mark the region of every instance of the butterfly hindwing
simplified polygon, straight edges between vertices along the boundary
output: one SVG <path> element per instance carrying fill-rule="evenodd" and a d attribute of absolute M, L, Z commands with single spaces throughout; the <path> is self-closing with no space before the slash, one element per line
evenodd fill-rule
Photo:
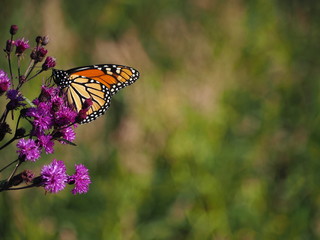
<path fill-rule="evenodd" d="M 122 88 L 134 83 L 139 77 L 139 72 L 136 70 L 130 67 L 119 65 L 104 64 L 102 65 L 97 65 L 74 68 L 66 71 L 60 70 L 53 70 L 54 81 L 66 94 L 69 104 L 73 106 L 78 113 L 81 110 L 86 99 L 91 99 L 93 103 L 87 113 L 87 117 L 80 123 L 87 123 L 92 121 L 103 114 L 107 110 L 110 105 L 111 96 L 118 92 Z"/>

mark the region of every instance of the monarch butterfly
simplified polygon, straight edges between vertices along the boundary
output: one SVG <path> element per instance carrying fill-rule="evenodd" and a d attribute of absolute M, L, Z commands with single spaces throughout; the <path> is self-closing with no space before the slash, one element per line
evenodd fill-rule
<path fill-rule="evenodd" d="M 106 112 L 110 105 L 111 97 L 121 89 L 135 82 L 139 77 L 139 72 L 135 69 L 127 66 L 111 64 L 103 64 L 101 65 L 96 65 L 73 68 L 65 71 L 61 70 L 53 69 L 53 80 L 62 90 L 66 94 L 69 104 L 73 106 L 78 113 L 81 110 L 86 99 L 91 99 L 93 104 L 92 104 L 87 112 L 87 117 L 79 123 L 83 124 L 91 122 Z"/>

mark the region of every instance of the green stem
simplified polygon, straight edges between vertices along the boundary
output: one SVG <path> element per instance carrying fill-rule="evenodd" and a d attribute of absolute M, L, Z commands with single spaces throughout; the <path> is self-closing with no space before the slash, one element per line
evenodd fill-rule
<path fill-rule="evenodd" d="M 13 164 L 19 160 L 20 159 L 17 159 L 7 165 L 1 169 L 0 168 L 0 172 L 1 172 Z"/>
<path fill-rule="evenodd" d="M 18 159 L 19 160 L 14 169 L 10 175 L 7 180 L 7 182 L 10 182 L 11 178 L 13 177 L 16 172 L 18 168 L 21 164 L 22 162 Z"/>

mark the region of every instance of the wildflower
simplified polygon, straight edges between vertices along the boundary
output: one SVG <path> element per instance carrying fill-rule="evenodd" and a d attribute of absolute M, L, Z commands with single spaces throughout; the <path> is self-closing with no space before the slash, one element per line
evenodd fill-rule
<path fill-rule="evenodd" d="M 86 120 L 87 114 L 87 110 L 85 109 L 81 109 L 76 117 L 75 121 L 78 123 L 81 123 L 85 118 Z"/>
<path fill-rule="evenodd" d="M 55 125 L 58 126 L 63 126 L 74 123 L 76 118 L 77 114 L 75 111 L 68 107 L 64 106 L 60 106 L 60 108 L 55 114 Z"/>
<path fill-rule="evenodd" d="M 10 85 L 10 79 L 8 77 L 7 73 L 0 69 L 0 96 L 9 89 Z"/>
<path fill-rule="evenodd" d="M 51 128 L 53 123 L 53 117 L 51 113 L 50 115 L 50 107 L 45 103 L 39 103 L 39 105 L 37 107 L 28 109 L 26 115 L 28 117 L 32 117 L 33 119 L 32 124 L 34 128 L 34 133 L 32 134 L 37 135 L 41 134 L 46 130 L 47 130 Z"/>
<path fill-rule="evenodd" d="M 30 47 L 28 43 L 29 42 L 28 40 L 24 40 L 24 38 L 20 39 L 19 39 L 15 41 L 16 50 L 16 54 L 19 56 L 21 56 L 25 50 L 29 48 Z"/>
<path fill-rule="evenodd" d="M 76 171 L 74 175 L 68 177 L 68 184 L 73 184 L 75 185 L 71 192 L 75 195 L 78 194 L 82 194 L 87 192 L 89 188 L 89 185 L 91 182 L 88 172 L 88 169 L 83 165 L 81 164 L 77 165 L 76 163 L 75 167 Z"/>
<path fill-rule="evenodd" d="M 52 136 L 48 135 L 41 135 L 39 136 L 38 137 L 38 143 L 40 147 L 43 147 L 47 155 L 48 154 L 52 154 L 54 152 L 53 145 L 54 147 L 54 142 L 52 140 Z"/>
<path fill-rule="evenodd" d="M 83 104 L 82 109 L 86 109 L 86 110 L 90 108 L 93 104 L 93 103 L 92 99 L 89 98 L 85 100 Z"/>
<path fill-rule="evenodd" d="M 40 156 L 40 152 L 39 148 L 36 143 L 33 139 L 20 139 L 17 144 L 17 149 L 18 147 L 17 153 L 19 153 L 19 158 L 22 159 L 35 162 Z"/>
<path fill-rule="evenodd" d="M 11 25 L 10 29 L 10 33 L 11 35 L 15 35 L 16 34 L 18 30 L 18 26 L 16 25 Z"/>
<path fill-rule="evenodd" d="M 35 62 L 41 62 L 46 55 L 48 51 L 46 51 L 48 50 L 42 47 L 36 47 L 36 49 L 35 47 L 30 55 L 31 59 L 35 60 Z"/>
<path fill-rule="evenodd" d="M 42 43 L 40 43 L 44 46 L 48 44 L 49 42 L 49 37 L 47 36 L 43 36 L 42 39 Z"/>
<path fill-rule="evenodd" d="M 24 170 L 21 174 L 21 176 L 24 182 L 28 183 L 32 181 L 34 177 L 34 175 L 32 171 L 30 170 Z"/>
<path fill-rule="evenodd" d="M 74 130 L 70 127 L 66 127 L 68 128 L 65 128 L 60 131 L 61 137 L 61 138 L 70 142 L 73 142 L 75 139 L 75 134 Z M 59 141 L 63 144 L 67 144 L 67 142 L 63 141 Z"/>
<path fill-rule="evenodd" d="M 35 40 L 37 44 L 41 44 L 42 42 L 42 37 L 41 36 L 37 36 Z"/>
<path fill-rule="evenodd" d="M 55 67 L 56 63 L 56 62 L 55 58 L 48 56 L 45 60 L 45 61 L 42 66 L 42 70 L 46 71 L 47 70 L 51 68 Z"/>
<path fill-rule="evenodd" d="M 57 96 L 52 97 L 51 102 L 52 102 L 52 106 L 51 111 L 54 112 L 58 112 L 62 107 L 63 106 L 65 105 L 64 99 L 61 97 L 57 95 Z"/>
<path fill-rule="evenodd" d="M 61 102 L 61 104 L 63 103 L 63 99 L 59 96 L 60 88 L 56 87 L 48 87 L 44 85 L 42 86 L 41 87 L 41 91 L 40 96 L 36 99 L 34 100 L 34 104 L 38 105 L 40 103 L 38 102 L 42 102 L 51 101 L 52 103 L 57 101 Z M 39 101 L 35 101 L 38 100 L 40 100 Z"/>
<path fill-rule="evenodd" d="M 41 59 L 38 61 L 42 61 L 42 60 L 46 55 L 48 51 L 48 50 L 42 47 L 38 47 L 37 50 L 38 57 Z"/>
<path fill-rule="evenodd" d="M 64 189 L 66 185 L 67 180 L 66 167 L 63 161 L 59 161 L 55 159 L 54 159 L 51 164 L 43 166 L 41 173 L 42 185 L 44 186 L 45 190 L 51 193 L 56 193 Z"/>
<path fill-rule="evenodd" d="M 18 185 L 23 182 L 27 183 L 31 183 L 34 178 L 34 175 L 32 171 L 28 170 L 24 170 L 24 171 L 16 175 L 12 178 L 10 182 L 12 186 L 14 186 Z"/>
<path fill-rule="evenodd" d="M 24 99 L 20 92 L 18 90 L 10 89 L 12 90 L 8 90 L 6 96 L 7 94 L 7 98 L 10 99 L 9 103 L 7 105 L 7 109 L 10 110 L 14 110 L 20 107 L 20 106 L 24 106 L 27 104 L 23 103 Z"/>
<path fill-rule="evenodd" d="M 76 116 L 76 121 L 77 123 L 81 123 L 87 116 L 87 112 L 93 104 L 93 103 L 92 99 L 89 98 L 85 100 L 83 104 L 82 108 L 78 113 L 77 118 Z"/>

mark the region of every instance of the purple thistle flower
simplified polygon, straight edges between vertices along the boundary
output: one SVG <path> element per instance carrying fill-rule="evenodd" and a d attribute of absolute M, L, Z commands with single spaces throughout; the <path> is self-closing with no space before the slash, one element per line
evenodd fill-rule
<path fill-rule="evenodd" d="M 42 85 L 41 88 L 41 93 L 39 98 L 41 98 L 45 97 L 45 99 L 41 101 L 43 101 L 47 100 L 45 101 L 52 99 L 50 98 L 58 97 L 60 90 L 60 88 L 56 87 L 48 87 L 44 85 Z"/>
<path fill-rule="evenodd" d="M 8 77 L 7 73 L 0 69 L 0 95 L 1 95 L 8 90 L 11 84 L 10 83 L 10 79 Z"/>
<path fill-rule="evenodd" d="M 61 138 L 66 140 L 70 142 L 73 142 L 75 139 L 75 134 L 74 130 L 70 127 L 69 127 L 62 129 L 60 132 L 62 136 L 61 137 Z M 64 144 L 68 144 L 64 141 L 60 141 L 60 143 Z"/>
<path fill-rule="evenodd" d="M 45 61 L 42 66 L 42 70 L 46 71 L 47 70 L 51 68 L 55 67 L 56 63 L 56 59 L 52 57 L 48 56 L 45 60 Z"/>
<path fill-rule="evenodd" d="M 91 182 L 88 172 L 88 169 L 83 165 L 81 164 L 77 165 L 76 163 L 75 167 L 76 171 L 74 175 L 68 177 L 68 182 L 69 184 L 73 184 L 75 185 L 71 192 L 75 195 L 78 194 L 80 194 L 87 193 L 89 189 L 89 185 Z"/>
<path fill-rule="evenodd" d="M 52 107 L 51 109 L 52 113 L 58 112 L 65 104 L 65 102 L 63 98 L 57 95 L 58 96 L 52 97 L 51 102 L 52 100 Z"/>
<path fill-rule="evenodd" d="M 43 147 L 47 155 L 48 154 L 52 154 L 54 151 L 54 147 L 53 149 L 54 143 L 52 140 L 52 136 L 48 135 L 41 135 L 39 136 L 38 137 L 38 143 L 40 147 Z"/>
<path fill-rule="evenodd" d="M 41 86 L 41 92 L 38 98 L 36 99 L 40 101 L 38 102 L 35 103 L 37 106 L 39 103 L 40 102 L 45 102 L 51 99 L 51 90 L 50 88 L 45 86 Z"/>
<path fill-rule="evenodd" d="M 24 51 L 30 47 L 28 43 L 29 41 L 24 39 L 24 38 L 20 39 L 19 39 L 15 41 L 16 51 L 15 53 L 19 56 L 23 54 Z"/>
<path fill-rule="evenodd" d="M 48 52 L 48 50 L 43 47 L 38 47 L 37 50 L 37 54 L 39 58 L 43 59 L 45 57 Z"/>
<path fill-rule="evenodd" d="M 43 47 L 37 47 L 33 49 L 30 55 L 31 59 L 35 60 L 35 62 L 41 62 L 46 55 L 48 51 L 48 50 Z M 41 38 L 40 36 L 39 39 Z"/>
<path fill-rule="evenodd" d="M 6 96 L 7 94 L 7 98 L 11 100 L 10 101 L 7 105 L 8 110 L 13 110 L 19 108 L 20 106 L 24 106 L 27 104 L 21 102 L 25 100 L 24 99 L 20 92 L 18 90 L 10 89 L 12 90 L 8 90 Z"/>
<path fill-rule="evenodd" d="M 42 185 L 44 186 L 45 190 L 51 193 L 56 193 L 64 189 L 66 185 L 67 180 L 66 167 L 63 161 L 59 161 L 55 159 L 54 159 L 51 164 L 43 166 L 41 173 Z"/>
<path fill-rule="evenodd" d="M 51 113 L 50 112 L 51 106 L 49 106 L 44 102 L 40 102 L 36 108 L 29 108 L 27 111 L 26 116 L 31 117 L 33 118 L 32 125 L 33 123 L 34 131 L 35 131 L 34 134 L 37 135 L 41 134 L 46 130 L 50 129 L 52 127 L 53 121 L 53 117 Z"/>
<path fill-rule="evenodd" d="M 40 156 L 40 150 L 36 143 L 33 139 L 20 139 L 17 144 L 17 149 L 18 147 L 17 153 L 19 153 L 19 158 L 35 162 Z"/>
<path fill-rule="evenodd" d="M 15 99 L 19 98 L 20 101 L 23 101 L 23 97 L 22 97 L 20 92 L 17 90 L 11 89 L 13 90 L 9 90 L 7 94 L 7 98 L 11 100 L 15 100 Z"/>
<path fill-rule="evenodd" d="M 74 123 L 76 118 L 77 114 L 74 110 L 70 108 L 65 106 L 61 106 L 59 110 L 55 114 L 55 124 L 58 126 L 63 126 Z"/>

